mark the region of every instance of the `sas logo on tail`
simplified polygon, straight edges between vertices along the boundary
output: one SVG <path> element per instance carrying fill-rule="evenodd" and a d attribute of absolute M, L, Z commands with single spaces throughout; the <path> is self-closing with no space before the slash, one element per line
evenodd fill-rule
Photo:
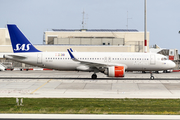
<path fill-rule="evenodd" d="M 13 50 L 16 51 L 20 51 L 18 50 L 27 51 L 31 48 L 29 46 L 32 44 L 26 44 L 28 45 L 24 44 L 20 45 L 22 44 L 16 44 L 16 49 Z"/>

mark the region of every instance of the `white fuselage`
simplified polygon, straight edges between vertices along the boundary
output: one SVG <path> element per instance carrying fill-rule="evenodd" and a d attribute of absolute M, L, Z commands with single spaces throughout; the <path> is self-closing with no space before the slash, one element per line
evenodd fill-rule
<path fill-rule="evenodd" d="M 175 63 L 169 60 L 167 60 L 165 56 L 159 54 L 149 53 L 140 53 L 112 52 L 73 52 L 77 59 L 83 61 L 87 61 L 95 63 L 111 64 L 115 66 L 122 65 L 124 65 L 126 69 L 124 70 L 133 71 L 155 71 L 171 69 L 175 67 Z M 59 70 L 74 71 L 92 71 L 94 70 L 90 68 L 86 69 L 83 67 L 87 65 L 83 65 L 79 62 L 73 61 L 70 56 L 68 52 L 35 52 L 31 53 L 29 52 L 27 53 L 14 53 L 6 54 L 5 57 L 11 59 L 21 62 L 41 67 Z M 23 56 L 26 58 L 24 59 L 14 58 L 7 56 L 10 55 L 14 55 Z"/>

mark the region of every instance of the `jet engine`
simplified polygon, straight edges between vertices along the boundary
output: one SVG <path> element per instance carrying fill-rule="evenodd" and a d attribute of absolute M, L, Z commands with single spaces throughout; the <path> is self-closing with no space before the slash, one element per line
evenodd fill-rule
<path fill-rule="evenodd" d="M 124 66 L 113 66 L 111 67 L 107 67 L 109 68 L 105 69 L 104 74 L 105 74 L 109 77 L 124 77 L 125 71 L 125 70 Z"/>

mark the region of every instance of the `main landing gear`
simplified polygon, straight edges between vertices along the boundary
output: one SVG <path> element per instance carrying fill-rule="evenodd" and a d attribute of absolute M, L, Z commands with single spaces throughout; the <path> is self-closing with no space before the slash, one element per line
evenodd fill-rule
<path fill-rule="evenodd" d="M 150 79 L 153 80 L 154 80 L 154 77 L 152 71 L 150 71 L 150 76 L 151 74 Z"/>
<path fill-rule="evenodd" d="M 97 75 L 95 74 L 96 73 L 92 74 L 91 78 L 93 79 L 97 79 Z"/>

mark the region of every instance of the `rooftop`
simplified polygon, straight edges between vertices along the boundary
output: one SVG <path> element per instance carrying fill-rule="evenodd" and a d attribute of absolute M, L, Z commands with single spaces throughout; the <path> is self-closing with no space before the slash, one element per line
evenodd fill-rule
<path fill-rule="evenodd" d="M 54 31 L 73 31 L 71 32 L 75 31 L 73 32 L 77 31 L 81 32 L 80 31 L 95 32 L 138 32 L 138 30 L 134 29 L 51 29 Z"/>

